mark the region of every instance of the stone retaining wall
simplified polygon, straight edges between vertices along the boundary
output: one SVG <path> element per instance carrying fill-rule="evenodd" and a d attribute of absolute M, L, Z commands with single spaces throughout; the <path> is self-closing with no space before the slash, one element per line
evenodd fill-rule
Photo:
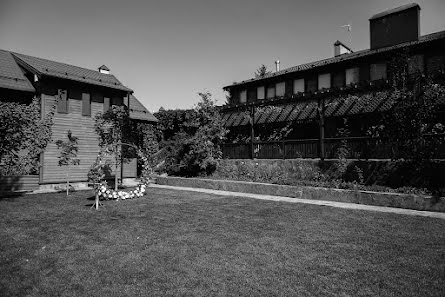
<path fill-rule="evenodd" d="M 419 210 L 445 212 L 445 197 L 436 197 L 408 194 L 348 190 L 327 188 L 300 186 L 291 186 L 259 183 L 223 180 L 218 180 L 191 178 L 171 177 L 158 177 L 155 183 L 163 185 L 202 188 L 247 193 L 272 195 L 317 200 L 321 200 L 371 205 L 392 207 Z"/>

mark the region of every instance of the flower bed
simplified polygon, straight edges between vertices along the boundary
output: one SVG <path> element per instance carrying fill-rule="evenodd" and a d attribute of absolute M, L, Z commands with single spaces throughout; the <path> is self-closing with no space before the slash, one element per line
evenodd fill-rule
<path fill-rule="evenodd" d="M 145 193 L 146 189 L 146 185 L 144 184 L 139 185 L 133 190 L 126 192 L 128 191 L 116 191 L 112 189 L 109 189 L 106 184 L 103 184 L 97 188 L 98 197 L 107 200 L 113 199 L 116 200 L 122 200 L 136 198 L 142 197 Z"/>

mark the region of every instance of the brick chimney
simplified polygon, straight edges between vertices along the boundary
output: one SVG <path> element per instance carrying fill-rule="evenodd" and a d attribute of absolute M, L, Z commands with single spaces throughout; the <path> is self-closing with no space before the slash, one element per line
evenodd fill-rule
<path fill-rule="evenodd" d="M 334 43 L 334 56 L 338 56 L 344 54 L 352 53 L 353 51 L 348 47 L 338 40 Z"/>

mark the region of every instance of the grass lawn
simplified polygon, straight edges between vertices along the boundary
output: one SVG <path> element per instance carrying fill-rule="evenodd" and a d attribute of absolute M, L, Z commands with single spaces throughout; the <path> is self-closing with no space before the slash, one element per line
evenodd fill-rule
<path fill-rule="evenodd" d="M 90 208 L 92 192 L 77 192 L 67 198 L 64 194 L 44 194 L 0 199 L 0 296 L 445 296 L 445 220 L 290 203 L 223 197 L 200 193 L 148 188 L 148 195 L 138 199 L 122 201 L 106 201 L 104 207 L 97 211 Z"/>

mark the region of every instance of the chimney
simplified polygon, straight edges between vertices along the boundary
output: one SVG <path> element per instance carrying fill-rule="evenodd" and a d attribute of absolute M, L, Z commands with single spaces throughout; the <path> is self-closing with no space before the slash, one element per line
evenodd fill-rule
<path fill-rule="evenodd" d="M 110 70 L 107 66 L 103 65 L 99 67 L 98 70 L 100 73 L 106 74 L 110 74 Z"/>
<path fill-rule="evenodd" d="M 334 43 L 334 55 L 335 57 L 340 55 L 345 54 L 352 53 L 353 51 L 348 47 L 338 40 Z"/>
<path fill-rule="evenodd" d="M 280 71 L 280 61 L 278 60 L 275 61 L 276 68 L 276 72 Z"/>
<path fill-rule="evenodd" d="M 420 23 L 419 19 L 420 15 L 420 6 L 416 3 L 412 3 L 376 14 L 369 19 L 370 25 L 370 45 L 371 49 L 376 49 L 406 42 L 416 41 L 419 39 L 420 29 Z"/>

